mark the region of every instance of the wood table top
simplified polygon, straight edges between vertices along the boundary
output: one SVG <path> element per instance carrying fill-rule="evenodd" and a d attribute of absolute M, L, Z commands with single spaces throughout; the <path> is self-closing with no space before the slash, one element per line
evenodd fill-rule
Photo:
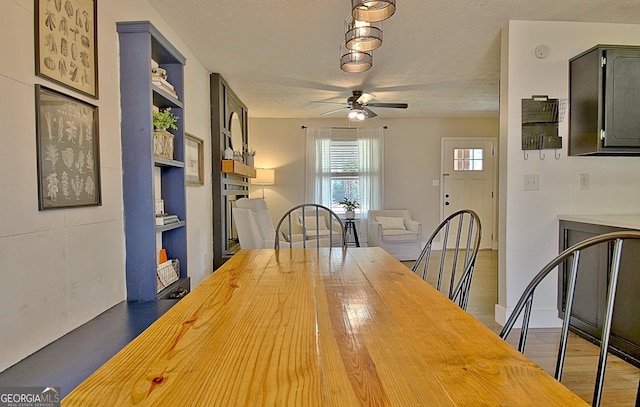
<path fill-rule="evenodd" d="M 178 406 L 512 406 L 570 406 L 587 404 L 486 327 L 441 294 L 382 249 L 368 247 L 343 249 L 265 249 L 240 251 L 75 389 L 62 401 L 63 406 L 125 406 L 129 405 Z"/>

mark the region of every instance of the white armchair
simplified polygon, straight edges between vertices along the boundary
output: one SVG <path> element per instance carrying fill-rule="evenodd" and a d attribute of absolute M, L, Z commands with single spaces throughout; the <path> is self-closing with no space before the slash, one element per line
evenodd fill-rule
<path fill-rule="evenodd" d="M 233 213 L 233 218 L 240 243 L 241 249 L 274 248 L 275 231 L 269 209 L 263 198 L 242 198 L 237 200 Z"/>
<path fill-rule="evenodd" d="M 368 244 L 371 246 L 381 246 L 400 261 L 416 260 L 420 253 L 421 247 L 421 223 L 412 219 L 409 211 L 402 209 L 400 210 L 370 210 L 368 216 L 369 223 L 368 228 Z"/>

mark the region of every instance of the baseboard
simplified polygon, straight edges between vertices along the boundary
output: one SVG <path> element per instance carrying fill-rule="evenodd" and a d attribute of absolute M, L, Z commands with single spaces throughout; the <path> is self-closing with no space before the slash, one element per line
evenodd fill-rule
<path fill-rule="evenodd" d="M 529 326 L 531 328 L 557 328 L 562 326 L 562 320 L 558 317 L 558 313 L 557 309 L 534 309 L 532 311 Z M 505 308 L 496 303 L 495 308 L 494 317 L 496 322 L 502 326 L 504 326 L 506 322 L 513 310 Z M 521 318 L 516 323 L 515 327 L 517 328 L 521 327 Z"/>

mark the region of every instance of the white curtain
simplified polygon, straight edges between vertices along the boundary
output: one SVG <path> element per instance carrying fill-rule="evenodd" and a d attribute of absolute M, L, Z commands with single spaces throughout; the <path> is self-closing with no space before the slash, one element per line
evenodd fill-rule
<path fill-rule="evenodd" d="M 357 128 L 357 134 L 359 159 L 360 169 L 359 167 L 360 178 L 359 182 L 361 197 L 361 211 L 365 219 L 370 209 L 383 209 L 384 185 L 384 129 L 380 127 L 378 128 Z"/>
<path fill-rule="evenodd" d="M 330 157 L 331 127 L 322 127 L 320 128 L 306 128 L 306 149 L 305 170 L 306 174 L 305 195 L 305 202 L 312 203 L 318 203 L 331 208 L 331 178 Z"/>
<path fill-rule="evenodd" d="M 368 236 L 366 232 L 368 211 L 372 209 L 383 209 L 384 205 L 383 199 L 384 195 L 384 128 L 357 128 L 357 136 L 359 160 L 360 214 L 360 235 L 363 237 Z M 306 177 L 305 198 L 306 202 L 319 203 L 331 208 L 331 164 L 330 148 L 332 133 L 330 127 L 306 128 Z"/>

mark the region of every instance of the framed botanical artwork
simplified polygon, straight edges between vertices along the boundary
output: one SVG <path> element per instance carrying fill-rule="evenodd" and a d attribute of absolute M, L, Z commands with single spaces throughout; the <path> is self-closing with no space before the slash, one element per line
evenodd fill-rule
<path fill-rule="evenodd" d="M 101 205 L 98 123 L 98 107 L 48 88 L 35 84 L 37 155 L 39 210 Z"/>
<path fill-rule="evenodd" d="M 35 36 L 36 74 L 94 98 L 98 99 L 97 34 L 97 0 L 35 0 Z"/>
<path fill-rule="evenodd" d="M 185 132 L 185 172 L 186 184 L 198 186 L 204 185 L 204 181 L 203 176 L 204 172 L 203 161 L 203 140 L 202 140 Z"/>

